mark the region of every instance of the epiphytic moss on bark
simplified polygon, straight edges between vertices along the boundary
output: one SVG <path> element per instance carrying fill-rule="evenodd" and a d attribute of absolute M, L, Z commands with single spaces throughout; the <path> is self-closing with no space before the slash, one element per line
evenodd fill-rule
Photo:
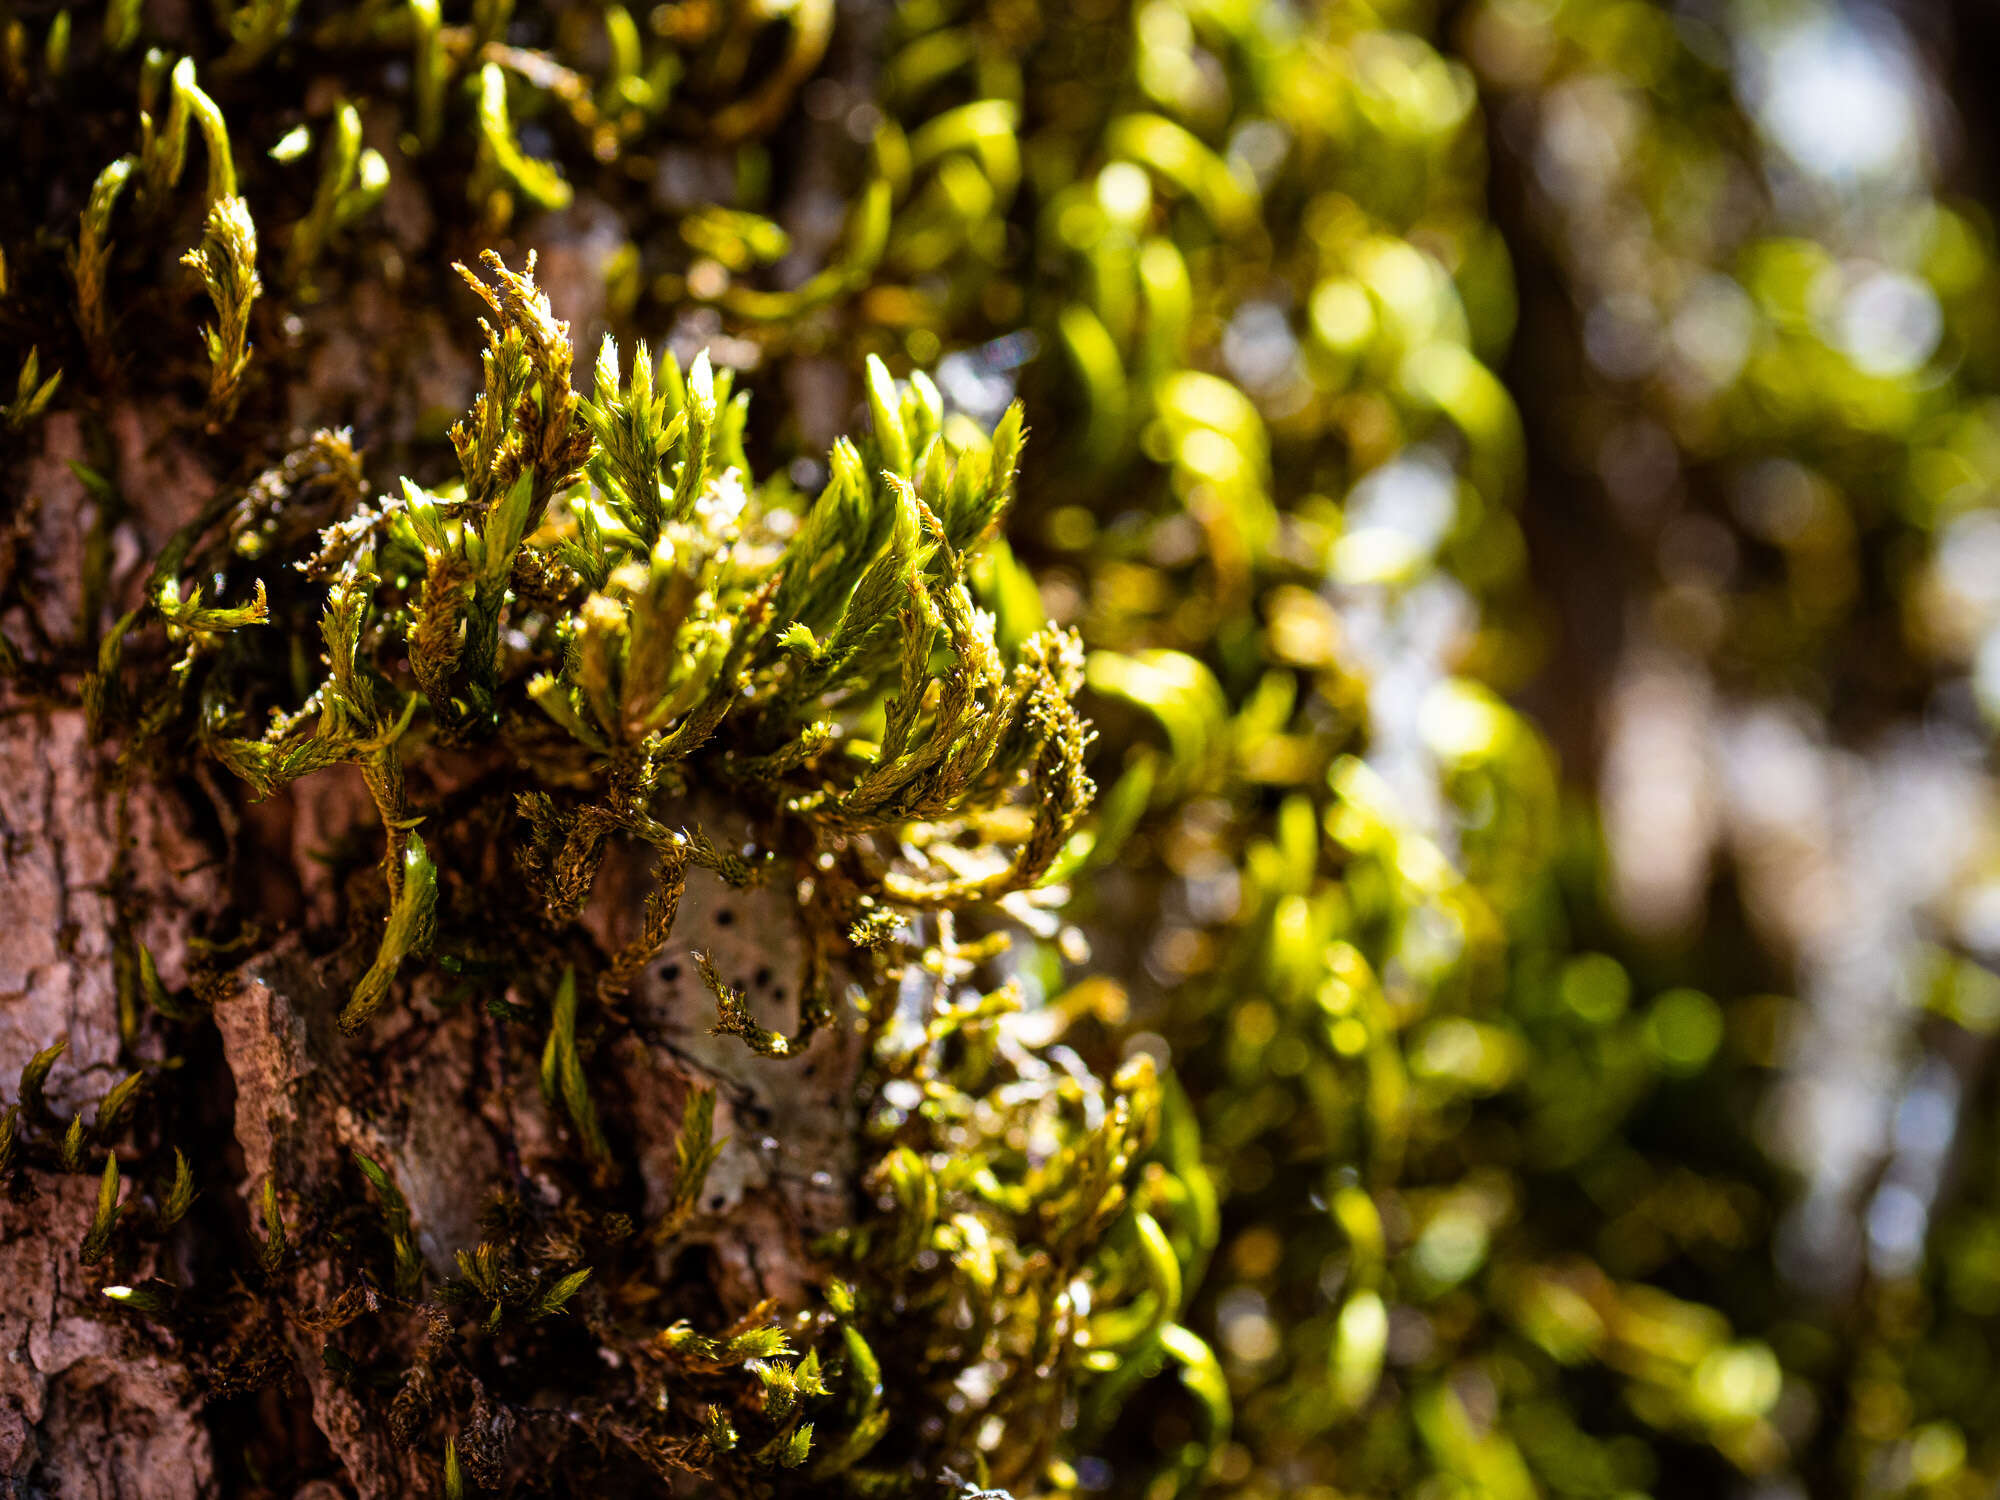
<path fill-rule="evenodd" d="M 804 471 L 757 474 L 730 369 L 602 342 L 585 394 L 572 337 L 531 274 L 490 255 L 462 280 L 384 260 L 427 240 L 444 182 L 497 234 L 524 204 L 566 210 L 569 186 L 524 150 L 514 109 L 556 102 L 617 150 L 662 104 L 669 80 L 619 54 L 598 98 L 487 12 L 454 27 L 421 8 L 311 17 L 255 3 L 235 13 L 218 52 L 181 16 L 141 58 L 129 6 L 71 53 L 50 40 L 20 96 L 64 99 L 79 70 L 134 80 L 137 117 L 98 112 L 85 135 L 106 157 L 79 179 L 58 150 L 16 195 L 72 222 L 59 258 L 7 242 L 9 329 L 53 319 L 6 412 L 10 443 L 41 458 L 22 490 L 4 595 L 9 710 L 52 752 L 54 714 L 92 744 L 78 800 L 122 830 L 165 798 L 216 879 L 194 900 L 167 889 L 155 851 L 115 859 L 76 963 L 97 963 L 98 1009 L 26 1038 L 1 1150 L 11 1237 L 44 1236 L 84 1317 L 157 1360 L 199 1462 L 188 1483 L 243 1494 L 330 1476 L 359 1494 L 626 1492 L 654 1478 L 732 1493 L 917 1493 L 1060 1477 L 1066 1414 L 1120 1384 L 1121 1359 L 1206 1358 L 1172 1322 L 1201 1192 L 1186 1144 L 1152 1169 L 1162 1100 L 1146 1058 L 1102 1079 L 1020 1024 L 1008 933 L 1037 927 L 1090 791 L 1074 637 L 1005 624 L 982 551 L 1006 517 L 1024 427 L 1017 407 L 989 427 L 948 411 L 931 382 L 865 362 L 866 429 Z M 422 336 L 441 388 L 469 364 L 471 291 L 485 306 L 478 378 L 439 469 L 440 413 L 394 411 L 324 362 L 356 317 L 401 348 Z M 403 181 L 340 95 L 263 142 L 276 116 L 245 80 L 357 78 L 384 47 L 408 48 Z M 802 11 L 774 62 L 715 122 L 724 137 L 752 131 L 813 66 L 826 39 Z M 65 1489 L 90 1445 L 28 1420 L 4 1433 L 10 1475 Z M 855 287 L 883 206 L 871 187 L 825 278 L 757 315 L 801 312 Z M 124 1071 L 95 1080 L 50 1046 L 66 1028 Z M 174 487 L 134 494 L 145 467 L 180 454 Z M 413 476 L 382 486 L 375 431 Z M 422 285 L 451 313 L 399 318 Z M 272 183 L 293 162 L 314 166 L 309 193 Z M 711 85 L 743 67 L 722 31 Z M 50 1204 L 91 1199 L 78 1235 Z M 341 405 L 365 418 L 358 432 L 319 419 Z M 726 216 L 699 241 L 728 258 Z"/>

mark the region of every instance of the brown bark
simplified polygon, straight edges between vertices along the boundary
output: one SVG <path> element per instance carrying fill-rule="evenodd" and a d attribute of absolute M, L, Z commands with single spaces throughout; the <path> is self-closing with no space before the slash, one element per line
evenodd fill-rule
<path fill-rule="evenodd" d="M 123 936 L 147 943 L 169 984 L 183 980 L 192 915 L 215 905 L 221 888 L 213 853 L 196 838 L 186 808 L 154 786 L 116 787 L 110 749 L 91 745 L 80 706 L 0 683 L 0 1078 L 11 1084 L 34 1053 L 60 1039 L 69 1045 L 48 1079 L 47 1102 L 61 1120 L 86 1109 L 131 1069 L 162 1058 L 158 1037 L 143 1035 L 129 1052 L 121 1040 L 113 950 Z M 142 1333 L 102 1297 L 105 1279 L 80 1266 L 79 1251 L 96 1198 L 95 1173 L 88 1177 L 29 1173 L 27 1192 L 0 1207 L 0 1474 L 62 1496 L 192 1496 L 209 1491 L 215 1466 L 190 1374 L 173 1345 Z M 100 508 L 66 464 L 83 457 L 80 422 L 61 413 L 46 423 L 39 459 L 28 467 L 5 569 L 30 603 L 0 623 L 13 641 L 36 640 L 46 664 L 73 651 L 103 625 L 87 608 L 84 564 Z M 175 443 L 148 441 L 146 415 L 128 409 L 108 424 L 136 512 L 110 536 L 112 577 L 130 589 L 149 544 L 161 542 L 205 486 L 198 464 Z"/>
<path fill-rule="evenodd" d="M 90 1178 L 33 1173 L 29 1201 L 10 1204 L 0 1235 L 0 1475 L 61 1500 L 190 1500 L 213 1492 L 214 1456 L 194 1383 L 174 1344 L 123 1319 L 101 1294 L 104 1279 L 78 1264 L 77 1248 L 91 1221 L 96 1185 Z"/>

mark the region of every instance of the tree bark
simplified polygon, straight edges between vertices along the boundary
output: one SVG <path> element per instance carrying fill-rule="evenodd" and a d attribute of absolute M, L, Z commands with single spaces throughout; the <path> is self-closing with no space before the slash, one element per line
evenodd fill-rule
<path fill-rule="evenodd" d="M 63 1122 L 98 1099 L 132 1067 L 159 1063 L 165 1054 L 158 1034 L 143 1031 L 129 1050 L 121 1037 L 115 949 L 129 934 L 149 945 L 167 983 L 181 983 L 195 916 L 218 905 L 222 887 L 214 853 L 197 834 L 191 813 L 172 793 L 141 783 L 118 787 L 111 747 L 92 744 L 82 708 L 14 682 L 0 683 L 0 911 L 6 912 L 6 938 L 0 945 L 0 1077 L 12 1081 L 36 1052 L 60 1040 L 69 1048 L 47 1080 L 48 1105 Z M 25 1192 L 0 1207 L 0 1470 L 18 1485 L 60 1496 L 207 1494 L 215 1464 L 195 1385 L 176 1348 L 141 1332 L 103 1299 L 103 1280 L 78 1262 L 96 1196 L 91 1177 L 29 1171 Z M 101 629 L 83 599 L 84 540 L 101 522 L 97 503 L 65 465 L 83 456 L 79 422 L 65 413 L 46 424 L 41 455 L 28 471 L 9 570 L 33 603 L 33 618 L 0 621 L 11 639 L 38 638 L 49 666 Z M 146 551 L 200 495 L 203 478 L 183 450 L 144 441 L 145 416 L 127 412 L 113 422 L 132 493 L 147 503 L 110 536 L 128 586 Z M 172 1270 L 149 1254 L 139 1269 L 149 1276 Z"/>

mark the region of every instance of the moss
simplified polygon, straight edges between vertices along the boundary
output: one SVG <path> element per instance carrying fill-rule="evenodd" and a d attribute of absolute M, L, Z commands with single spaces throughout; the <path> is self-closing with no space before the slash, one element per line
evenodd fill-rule
<path fill-rule="evenodd" d="M 482 391 L 450 435 L 459 475 L 370 498 L 346 434 L 322 432 L 179 534 L 154 565 L 145 604 L 107 632 L 87 684 L 96 729 L 179 767 L 187 750 L 233 772 L 258 799 L 341 765 L 358 768 L 380 817 L 380 936 L 338 1019 L 360 1037 L 428 963 L 504 969 L 532 1005 L 494 1010 L 544 1036 L 541 1077 L 584 1169 L 557 1205 L 498 1195 L 484 1242 L 457 1251 L 457 1276 L 434 1280 L 415 1251 L 408 1204 L 390 1172 L 362 1154 L 351 1199 L 291 1198 L 265 1178 L 238 1296 L 121 1289 L 126 1314 L 201 1331 L 192 1348 L 218 1400 L 259 1389 L 283 1368 L 270 1336 L 280 1319 L 323 1331 L 322 1359 L 397 1443 L 443 1454 L 446 1490 L 519 1476 L 503 1429 L 451 1415 L 459 1391 L 523 1357 L 613 1361 L 567 1394 L 594 1458 L 570 1457 L 568 1472 L 699 1472 L 731 1494 L 829 1486 L 873 1494 L 937 1487 L 951 1474 L 1033 1481 L 1056 1460 L 1049 1414 L 1116 1369 L 1122 1343 L 1157 1344 L 1181 1297 L 1155 1188 L 1130 1199 L 1157 1126 L 1157 1088 L 1143 1066 L 1111 1083 L 1049 1067 L 1015 1038 L 1017 989 L 989 986 L 1008 945 L 998 906 L 1044 880 L 1090 801 L 1079 645 L 1055 629 L 1000 639 L 974 580 L 1011 500 L 1024 426 L 1016 407 L 989 433 L 946 412 L 934 384 L 867 362 L 872 433 L 835 443 L 817 496 L 753 476 L 733 372 L 602 342 L 588 398 L 574 390 L 575 349 L 533 276 L 490 255 L 460 276 L 485 305 Z M 737 1036 L 771 1068 L 796 1068 L 822 1027 L 860 1028 L 875 1059 L 859 1086 L 870 1134 L 858 1225 L 826 1244 L 824 1301 L 757 1307 L 723 1328 L 650 1322 L 648 1284 L 686 1232 L 717 1154 L 709 1091 L 685 1108 L 670 1204 L 648 1225 L 629 1216 L 632 1169 L 596 1103 L 602 1057 L 628 1019 L 618 1002 L 670 943 L 689 870 L 798 896 L 799 1030 L 769 1031 L 701 954 L 718 1034 Z M 108 276 L 111 220 L 129 176 L 155 220 L 178 188 L 190 118 L 206 132 L 212 174 L 204 243 L 188 255 L 214 305 L 204 417 L 211 436 L 229 430 L 255 375 L 259 240 L 214 105 L 186 58 L 171 69 L 165 121 L 98 183 L 73 264 L 75 309 L 102 380 L 124 379 Z M 632 942 L 580 977 L 564 935 L 619 845 L 647 851 L 654 887 Z M 174 1167 L 147 1215 L 121 1214 L 114 1155 L 83 1257 L 115 1266 L 186 1219 L 205 1168 L 154 1135 Z M 370 199 L 356 197 L 357 119 L 341 106 L 313 204 L 285 237 L 295 291 Z M 553 201 L 512 138 L 498 66 L 482 72 L 474 190 Z M 80 1116 L 59 1144 L 38 1102 L 54 1049 L 29 1066 L 6 1138 L 10 1172 L 85 1169 Z M 496 866 L 473 850 L 498 830 L 527 884 L 509 925 L 467 943 Z M 479 763 L 478 807 L 414 804 L 408 771 L 441 754 Z M 201 1028 L 204 1006 L 170 992 L 141 944 L 125 987 L 168 1027 Z M 283 36 L 288 10 L 241 14 L 218 74 L 253 71 Z M 144 1075 L 135 1074 L 103 1101 L 96 1135 L 110 1141 Z M 726 844 L 687 817 L 719 794 L 731 805 Z M 317 541 L 285 517 L 319 485 Z M 318 658 L 293 698 L 276 667 Z"/>

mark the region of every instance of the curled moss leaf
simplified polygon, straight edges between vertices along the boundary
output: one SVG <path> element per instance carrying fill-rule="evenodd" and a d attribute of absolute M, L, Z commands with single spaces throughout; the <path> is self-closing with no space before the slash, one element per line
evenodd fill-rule
<path fill-rule="evenodd" d="M 801 1424 L 784 1439 L 782 1448 L 777 1456 L 777 1462 L 782 1468 L 795 1469 L 803 1466 L 810 1456 L 814 1424 L 807 1422 Z"/>
<path fill-rule="evenodd" d="M 905 1266 L 929 1248 L 939 1208 L 938 1184 L 929 1164 L 907 1147 L 897 1147 L 876 1167 L 870 1185 L 880 1192 L 894 1217 L 893 1233 L 884 1252 L 890 1266 Z"/>
<path fill-rule="evenodd" d="M 478 81 L 479 156 L 488 178 L 513 189 L 535 206 L 553 212 L 568 207 L 574 192 L 557 168 L 524 152 L 515 135 L 508 110 L 506 76 L 497 63 L 489 62 L 482 66 Z"/>
<path fill-rule="evenodd" d="M 414 116 L 413 127 L 419 148 L 428 149 L 437 143 L 443 129 L 444 93 L 452 65 L 440 39 L 441 16 L 437 0 L 410 0 Z"/>
<path fill-rule="evenodd" d="M 79 240 L 68 261 L 76 292 L 77 320 L 99 373 L 108 372 L 115 363 L 111 332 L 111 315 L 106 295 L 111 249 L 109 230 L 113 208 L 138 164 L 136 158 L 124 155 L 103 169 L 93 184 L 88 201 L 80 216 Z"/>
<path fill-rule="evenodd" d="M 110 0 L 106 7 L 102 28 L 102 37 L 105 47 L 114 53 L 127 51 L 137 40 L 141 26 L 142 10 L 141 0 Z"/>
<path fill-rule="evenodd" d="M 407 1201 L 388 1173 L 371 1158 L 356 1149 L 351 1154 L 356 1164 L 382 1199 L 385 1220 L 393 1232 L 407 1234 L 409 1227 L 409 1215 Z"/>
<path fill-rule="evenodd" d="M 197 1195 L 192 1170 L 185 1156 L 177 1146 L 174 1150 L 175 1164 L 175 1176 L 159 1212 L 159 1224 L 162 1229 L 172 1228 L 184 1218 L 192 1206 Z"/>
<path fill-rule="evenodd" d="M 263 1186 L 260 1202 L 260 1215 L 264 1230 L 264 1237 L 259 1255 L 261 1267 L 267 1274 L 274 1273 L 285 1261 L 289 1247 L 286 1229 L 278 1201 L 275 1180 L 267 1176 Z"/>
<path fill-rule="evenodd" d="M 880 449 L 884 466 L 892 474 L 905 478 L 910 477 L 913 463 L 912 445 L 903 421 L 900 401 L 892 377 L 880 359 L 870 354 L 866 364 L 866 381 L 868 401 L 876 443 Z"/>
<path fill-rule="evenodd" d="M 140 994 L 150 1009 L 169 1020 L 187 1022 L 198 1020 L 203 1013 L 199 1007 L 184 1003 L 168 991 L 159 974 L 156 961 L 149 947 L 142 942 L 136 945 L 137 971 Z"/>
<path fill-rule="evenodd" d="M 52 79 L 58 79 L 68 70 L 72 26 L 70 12 L 66 9 L 58 12 L 50 24 L 44 41 L 43 63 L 46 76 Z"/>
<path fill-rule="evenodd" d="M 812 1469 L 815 1479 L 830 1479 L 849 1471 L 879 1443 L 889 1426 L 889 1414 L 883 1407 L 884 1389 L 880 1364 L 866 1338 L 853 1324 L 854 1307 L 851 1290 L 840 1284 L 829 1287 L 829 1301 L 840 1318 L 846 1369 L 845 1386 L 848 1398 L 842 1422 L 831 1444 L 824 1446 Z"/>
<path fill-rule="evenodd" d="M 1234 1412 L 1228 1384 L 1220 1363 L 1205 1341 L 1180 1324 L 1170 1325 L 1161 1332 L 1161 1345 L 1180 1368 L 1182 1384 L 1195 1399 L 1202 1418 L 1201 1434 L 1178 1465 L 1181 1475 L 1199 1474 L 1210 1458 L 1228 1441 L 1233 1425 Z"/>
<path fill-rule="evenodd" d="M 310 149 L 312 134 L 311 126 L 301 122 L 287 131 L 267 153 L 269 159 L 283 163 L 289 163 L 299 159 Z"/>
<path fill-rule="evenodd" d="M 668 1243 L 679 1233 L 697 1209 L 705 1181 L 725 1142 L 713 1137 L 715 1089 L 702 1087 L 689 1093 L 674 1143 L 676 1169 L 668 1205 L 649 1233 L 656 1243 Z"/>
<path fill-rule="evenodd" d="M 360 1031 L 380 1007 L 397 972 L 405 958 L 428 947 L 433 931 L 437 892 L 436 871 L 422 838 L 410 833 L 401 861 L 400 881 L 376 957 L 355 988 L 339 1019 L 340 1028 L 349 1035 Z"/>
<path fill-rule="evenodd" d="M 296 282 L 313 267 L 333 231 L 336 213 L 355 171 L 360 155 L 362 128 L 359 114 L 351 102 L 343 100 L 336 108 L 322 148 L 320 175 L 310 212 L 293 229 L 287 252 L 287 275 Z"/>
<path fill-rule="evenodd" d="M 65 1172 L 79 1172 L 83 1170 L 86 1133 L 82 1115 L 80 1111 L 72 1116 L 58 1149 L 58 1161 Z"/>
<path fill-rule="evenodd" d="M 421 1256 L 417 1249 L 407 1200 L 387 1171 L 364 1153 L 356 1150 L 351 1153 L 354 1160 L 381 1200 L 384 1224 L 389 1234 L 394 1262 L 393 1283 L 397 1296 L 413 1298 L 421 1290 L 424 1268 Z"/>
<path fill-rule="evenodd" d="M 243 394 L 243 378 L 250 363 L 249 322 L 251 306 L 262 293 L 262 284 L 256 269 L 257 239 L 247 205 L 241 197 L 230 196 L 217 199 L 209 210 L 202 245 L 183 256 L 182 263 L 197 271 L 216 313 L 216 322 L 202 329 L 210 364 L 207 409 L 211 423 L 224 423 L 233 416 Z"/>
<path fill-rule="evenodd" d="M 319 177 L 310 212 L 293 228 L 286 259 L 286 277 L 296 284 L 305 281 L 337 231 L 371 209 L 388 189 L 388 167 L 378 151 L 362 146 L 362 120 L 354 104 L 343 99 L 336 109 L 321 152 Z M 306 144 L 302 141 L 297 150 L 302 153 Z"/>
<path fill-rule="evenodd" d="M 83 1265 L 94 1265 L 103 1259 L 120 1218 L 119 1195 L 121 1175 L 115 1154 L 108 1154 L 100 1179 L 98 1194 L 91 1224 L 82 1243 L 81 1258 Z"/>
<path fill-rule="evenodd" d="M 538 1317 L 560 1314 L 591 1275 L 591 1268 L 585 1267 L 559 1278 L 543 1292 L 535 1307 L 534 1315 Z"/>
<path fill-rule="evenodd" d="M 114 1086 L 100 1101 L 94 1121 L 94 1132 L 100 1141 L 106 1141 L 120 1128 L 146 1078 L 143 1072 L 134 1072 Z"/>
<path fill-rule="evenodd" d="M 610 1148 L 601 1128 L 575 1039 L 578 995 L 574 969 L 566 969 L 552 1007 L 550 1030 L 541 1061 L 541 1079 L 544 1095 L 553 1102 L 559 1098 L 592 1159 L 602 1165 L 610 1162 Z"/>
<path fill-rule="evenodd" d="M 139 193 L 143 211 L 156 214 L 179 182 L 185 167 L 189 111 L 188 96 L 176 85 L 183 74 L 191 83 L 194 71 L 192 58 L 172 63 L 169 54 L 151 48 L 146 56 L 140 91 L 141 148 L 137 163 L 141 178 Z M 169 81 L 165 117 L 155 119 L 159 84 Z"/>
<path fill-rule="evenodd" d="M 268 602 L 261 581 L 256 585 L 252 603 L 240 606 L 207 606 L 203 604 L 203 588 L 197 584 L 183 596 L 179 583 L 169 575 L 160 578 L 151 601 L 172 630 L 193 636 L 234 630 L 267 623 L 269 618 Z"/>
<path fill-rule="evenodd" d="M 202 134 L 208 158 L 206 199 L 212 206 L 236 195 L 236 176 L 228 130 L 217 104 L 197 83 L 193 58 L 184 57 L 174 68 L 171 79 L 172 102 L 167 131 L 178 134 L 157 182 L 149 171 L 147 187 L 155 202 L 177 183 L 184 157 L 185 125 L 190 116 Z"/>
<path fill-rule="evenodd" d="M 748 319 L 775 323 L 799 318 L 856 292 L 867 284 L 887 249 L 892 215 L 892 188 L 887 179 L 878 177 L 867 185 L 849 211 L 840 256 L 796 287 L 783 291 L 771 291 L 732 282 L 722 293 L 722 305 L 734 314 Z"/>
<path fill-rule="evenodd" d="M 115 1285 L 104 1287 L 101 1292 L 107 1300 L 124 1310 L 157 1320 L 166 1320 L 173 1314 L 175 1303 L 174 1290 L 170 1284 L 156 1279 L 149 1283 L 135 1286 Z"/>
<path fill-rule="evenodd" d="M 56 368 L 45 381 L 41 376 L 39 349 L 31 345 L 18 371 L 14 400 L 0 407 L 0 423 L 18 429 L 26 426 L 45 412 L 62 382 L 62 371 Z"/>
<path fill-rule="evenodd" d="M 788 29 L 784 49 L 774 64 L 748 92 L 725 107 L 710 124 L 718 140 L 735 141 L 769 127 L 799 84 L 809 77 L 825 52 L 833 30 L 836 9 L 835 0 L 804 0 L 780 13 Z"/>
<path fill-rule="evenodd" d="M 45 1097 L 46 1082 L 54 1065 L 68 1049 L 68 1039 L 64 1037 L 36 1052 L 23 1067 L 19 1077 L 19 1101 L 21 1110 L 32 1119 L 45 1119 L 50 1116 Z"/>

